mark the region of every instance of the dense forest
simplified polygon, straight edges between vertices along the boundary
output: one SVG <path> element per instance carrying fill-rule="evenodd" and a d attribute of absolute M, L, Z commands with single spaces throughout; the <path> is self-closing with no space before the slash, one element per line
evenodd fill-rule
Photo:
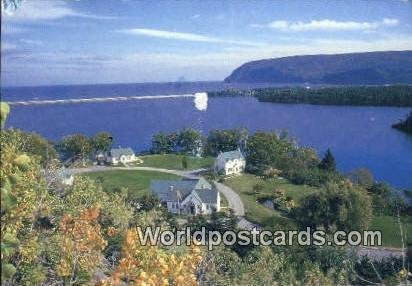
<path fill-rule="evenodd" d="M 255 96 L 259 101 L 280 103 L 303 104 L 334 105 L 348 105 L 371 106 L 397 106 L 401 107 L 412 106 L 412 86 L 406 85 L 395 85 L 393 86 L 362 86 L 340 87 L 303 88 L 302 87 L 286 88 L 267 88 L 248 90 L 239 90 L 233 89 L 216 92 L 210 92 L 208 96 Z"/>
<path fill-rule="evenodd" d="M 412 134 L 412 110 L 407 117 L 403 120 L 399 122 L 392 125 L 392 127 L 408 133 Z"/>

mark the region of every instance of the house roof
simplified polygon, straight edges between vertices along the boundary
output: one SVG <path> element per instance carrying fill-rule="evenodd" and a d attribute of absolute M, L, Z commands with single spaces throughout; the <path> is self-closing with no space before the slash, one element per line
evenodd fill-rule
<path fill-rule="evenodd" d="M 203 203 L 216 203 L 217 197 L 217 191 L 212 188 L 212 187 L 205 179 L 201 178 L 202 179 L 194 179 L 172 180 L 152 180 L 151 182 L 150 189 L 153 194 L 158 196 L 161 201 L 177 202 L 178 200 L 182 201 L 190 194 L 195 191 Z"/>
<path fill-rule="evenodd" d="M 120 156 L 125 155 L 133 155 L 134 153 L 132 149 L 128 147 L 129 148 L 112 148 L 110 151 L 111 158 L 112 157 L 119 158 Z"/>
<path fill-rule="evenodd" d="M 222 159 L 226 161 L 237 159 L 244 159 L 244 157 L 242 153 L 238 148 L 237 150 L 225 152 L 221 152 L 218 156 L 217 158 L 220 159 Z"/>
<path fill-rule="evenodd" d="M 217 203 L 218 196 L 218 192 L 217 190 L 213 188 L 214 189 L 197 189 L 194 191 L 199 197 L 202 201 L 204 203 L 218 204 Z"/>

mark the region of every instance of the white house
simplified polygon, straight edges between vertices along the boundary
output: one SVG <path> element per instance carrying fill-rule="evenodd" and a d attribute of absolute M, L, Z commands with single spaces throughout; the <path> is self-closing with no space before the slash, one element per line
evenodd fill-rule
<path fill-rule="evenodd" d="M 112 148 L 109 153 L 107 157 L 107 162 L 114 165 L 118 165 L 120 163 L 128 163 L 136 161 L 137 159 L 132 149 L 130 148 Z"/>
<path fill-rule="evenodd" d="M 218 191 L 204 179 L 198 179 L 166 180 L 155 180 L 151 181 L 150 189 L 152 193 L 159 198 L 162 203 L 166 206 L 169 212 L 179 214 L 190 214 L 194 215 L 201 214 L 210 214 L 216 211 L 220 211 L 220 195 Z"/>
<path fill-rule="evenodd" d="M 214 169 L 217 173 L 221 173 L 224 175 L 231 175 L 238 174 L 244 171 L 246 165 L 246 161 L 245 158 L 239 148 L 238 150 L 226 152 L 221 152 L 217 157 L 214 164 Z"/>

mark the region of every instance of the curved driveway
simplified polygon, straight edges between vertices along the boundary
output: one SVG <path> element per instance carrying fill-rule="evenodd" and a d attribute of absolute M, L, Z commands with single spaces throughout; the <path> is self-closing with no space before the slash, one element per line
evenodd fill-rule
<path fill-rule="evenodd" d="M 161 168 L 151 167 L 123 167 L 101 166 L 89 166 L 91 167 L 80 168 L 76 168 L 68 169 L 68 170 L 71 174 L 75 174 L 95 172 L 103 171 L 124 170 L 132 170 L 153 171 L 173 174 L 187 178 L 194 179 L 199 178 L 198 172 L 199 173 L 206 170 L 207 169 L 189 170 L 191 171 L 174 170 Z"/>
<path fill-rule="evenodd" d="M 237 193 L 227 186 L 221 183 L 219 183 L 215 181 L 214 183 L 218 191 L 225 196 L 228 202 L 228 204 L 229 208 L 233 210 L 235 215 L 237 216 L 241 216 L 243 217 L 245 215 L 244 206 L 242 201 Z"/>

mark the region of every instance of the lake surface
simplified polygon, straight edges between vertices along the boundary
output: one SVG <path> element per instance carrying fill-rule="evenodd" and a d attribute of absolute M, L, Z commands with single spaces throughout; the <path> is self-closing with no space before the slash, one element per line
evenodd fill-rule
<path fill-rule="evenodd" d="M 75 133 L 82 133 L 90 135 L 102 130 L 111 132 L 115 139 L 115 145 L 130 146 L 137 152 L 149 149 L 152 135 L 158 131 L 169 132 L 185 127 L 191 127 L 199 130 L 205 135 L 212 129 L 245 127 L 251 132 L 258 130 L 278 130 L 285 129 L 302 145 L 314 147 L 321 156 L 327 148 L 331 148 L 340 170 L 345 172 L 358 167 L 365 167 L 371 170 L 377 180 L 385 181 L 398 188 L 412 188 L 412 137 L 391 128 L 391 124 L 403 118 L 411 108 L 379 107 L 327 106 L 262 103 L 253 98 L 237 97 L 209 98 L 207 110 L 203 111 L 196 110 L 192 98 L 182 98 L 113 102 L 65 104 L 30 106 L 12 106 L 6 126 L 19 128 L 29 131 L 34 131 L 53 141 L 59 140 L 62 136 Z M 146 87 L 149 91 L 136 93 L 136 88 L 127 87 L 128 93 L 109 85 L 97 87 L 98 92 L 89 86 L 86 92 L 67 87 L 42 90 L 30 88 L 20 89 L 2 89 L 3 100 L 54 99 L 111 96 L 170 94 L 189 92 L 183 85 L 178 92 L 172 88 L 167 92 L 151 87 Z M 212 83 L 217 86 L 191 86 L 190 92 L 219 89 L 224 87 L 218 83 Z"/>

